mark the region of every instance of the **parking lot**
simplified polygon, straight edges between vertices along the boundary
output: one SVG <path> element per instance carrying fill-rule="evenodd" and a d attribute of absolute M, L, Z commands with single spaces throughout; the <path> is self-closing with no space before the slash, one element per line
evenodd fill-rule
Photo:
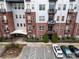
<path fill-rule="evenodd" d="M 30 47 L 32 46 L 25 46 L 23 49 L 23 51 L 20 59 L 59 59 L 55 57 L 53 50 L 51 45 L 49 46 L 37 46 L 39 47 L 34 46 Z M 64 56 L 64 58 L 62 59 L 79 59 L 79 58 L 76 58 L 73 54 L 73 57 L 72 58 L 68 58 Z"/>

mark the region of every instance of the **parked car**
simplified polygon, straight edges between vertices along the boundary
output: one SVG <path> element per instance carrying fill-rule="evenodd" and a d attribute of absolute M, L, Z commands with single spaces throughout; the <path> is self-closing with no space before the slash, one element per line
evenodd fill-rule
<path fill-rule="evenodd" d="M 70 45 L 68 46 L 72 53 L 74 53 L 76 57 L 79 57 L 79 49 L 73 46 L 74 45 Z"/>
<path fill-rule="evenodd" d="M 53 50 L 57 58 L 63 58 L 63 53 L 59 45 L 55 44 L 52 45 L 53 49 Z"/>
<path fill-rule="evenodd" d="M 71 58 L 72 57 L 72 53 L 69 49 L 69 48 L 63 45 L 61 46 L 60 46 L 65 56 Z"/>

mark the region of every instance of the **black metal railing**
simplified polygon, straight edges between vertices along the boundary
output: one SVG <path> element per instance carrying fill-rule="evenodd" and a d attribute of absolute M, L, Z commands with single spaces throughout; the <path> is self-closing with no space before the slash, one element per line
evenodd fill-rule
<path fill-rule="evenodd" d="M 55 24 L 57 22 L 54 20 L 48 20 L 48 24 Z"/>
<path fill-rule="evenodd" d="M 26 13 L 31 13 L 31 9 L 26 9 Z"/>
<path fill-rule="evenodd" d="M 74 9 L 68 9 L 68 12 L 74 12 Z"/>
<path fill-rule="evenodd" d="M 48 12 L 51 13 L 56 13 L 58 11 L 55 9 L 49 9 Z"/>
<path fill-rule="evenodd" d="M 6 12 L 6 9 L 0 9 L 1 14 L 2 13 Z"/>
<path fill-rule="evenodd" d="M 26 2 L 30 2 L 32 0 L 26 0 Z"/>
<path fill-rule="evenodd" d="M 11 2 L 9 3 L 14 2 L 24 2 L 24 0 L 6 0 L 6 2 Z"/>

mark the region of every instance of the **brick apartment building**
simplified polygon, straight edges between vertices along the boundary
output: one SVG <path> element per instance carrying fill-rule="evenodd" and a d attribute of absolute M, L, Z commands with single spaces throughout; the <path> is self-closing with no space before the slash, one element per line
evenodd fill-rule
<path fill-rule="evenodd" d="M 60 36 L 58 37 L 68 36 L 72 36 L 72 35 L 76 37 L 79 37 L 79 16 L 78 18 L 79 12 L 79 1 L 77 0 L 0 0 L 0 36 L 3 37 L 1 36 L 5 37 L 9 37 L 14 34 L 20 34 L 27 35 L 28 37 L 32 36 L 41 37 L 46 33 L 48 33 L 48 36 L 50 37 L 54 34 L 52 33 L 56 33 Z"/>

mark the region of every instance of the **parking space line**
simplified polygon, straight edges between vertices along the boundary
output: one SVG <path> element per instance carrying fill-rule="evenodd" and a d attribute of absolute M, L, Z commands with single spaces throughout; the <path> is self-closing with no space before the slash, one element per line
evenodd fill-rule
<path fill-rule="evenodd" d="M 44 59 L 46 59 L 45 48 L 44 49 Z"/>
<path fill-rule="evenodd" d="M 30 46 L 29 58 L 28 59 L 32 58 L 30 57 L 32 56 L 30 56 L 32 52 L 31 53 L 32 48 Z"/>
<path fill-rule="evenodd" d="M 34 59 L 36 59 L 36 49 L 35 47 L 34 55 Z"/>

